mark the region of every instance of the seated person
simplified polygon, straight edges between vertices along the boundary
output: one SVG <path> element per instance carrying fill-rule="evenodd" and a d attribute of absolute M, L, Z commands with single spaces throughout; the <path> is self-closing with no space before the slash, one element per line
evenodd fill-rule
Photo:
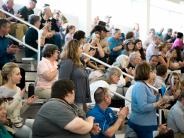
<path fill-rule="evenodd" d="M 57 46 L 50 44 L 46 44 L 43 49 L 42 52 L 42 56 L 43 56 L 41 61 L 39 61 L 37 68 L 37 79 L 35 91 L 35 95 L 36 95 L 40 98 L 45 98 L 47 99 L 51 97 L 51 87 L 53 83 L 57 80 L 58 80 L 58 69 L 57 71 L 58 66 L 56 65 L 58 65 L 57 61 L 59 53 Z"/>
<path fill-rule="evenodd" d="M 81 138 L 90 138 L 90 137 L 89 133 L 94 130 L 97 130 L 93 132 L 99 133 L 99 128 L 96 126 L 94 126 L 94 117 L 89 116 L 88 118 L 84 119 L 84 114 L 77 109 L 79 109 L 74 103 L 75 98 L 74 83 L 70 80 L 58 80 L 53 84 L 52 88 L 51 97 L 52 99 L 45 103 L 38 112 L 35 121 L 33 125 L 33 134 L 32 138 L 48 137 L 53 138 L 76 138 L 74 137 Z M 45 127 L 40 127 L 40 126 L 44 126 Z"/>
<path fill-rule="evenodd" d="M 15 136 L 21 138 L 31 138 L 32 132 L 31 128 L 34 120 L 32 119 L 26 119 L 24 123 L 24 119 L 21 116 L 23 112 L 25 112 L 29 105 L 33 103 L 37 98 L 34 96 L 31 97 L 25 100 L 25 102 L 24 103 L 22 98 L 23 98 L 25 93 L 25 89 L 21 91 L 19 87 L 15 86 L 20 82 L 21 79 L 20 70 L 17 64 L 13 63 L 14 62 L 9 62 L 4 65 L 1 72 L 4 84 L 0 87 L 0 98 L 5 98 L 9 99 L 8 101 L 4 103 L 5 108 L 7 111 L 7 115 L 8 119 L 13 123 L 12 127 L 15 131 Z"/>
<path fill-rule="evenodd" d="M 5 127 L 4 124 L 6 124 L 8 122 L 7 118 L 7 114 L 6 110 L 3 106 L 3 101 L 4 103 L 3 99 L 0 99 L 0 137 L 3 138 L 13 138 L 9 133 Z"/>
<path fill-rule="evenodd" d="M 28 2 L 27 6 L 25 6 L 18 10 L 18 14 L 22 15 L 21 16 L 21 18 L 22 18 L 26 21 L 28 21 L 30 15 L 35 13 L 33 12 L 35 11 L 33 11 L 36 6 L 37 0 L 28 0 Z"/>
<path fill-rule="evenodd" d="M 149 60 L 150 65 L 154 68 L 156 68 L 156 67 L 158 64 L 159 59 L 158 55 L 152 55 Z"/>
<path fill-rule="evenodd" d="M 25 35 L 25 43 L 31 46 L 36 49 L 38 48 L 38 34 L 37 30 L 33 29 L 34 28 L 29 28 Z M 29 23 L 33 25 L 39 29 L 40 25 L 40 17 L 36 15 L 33 14 L 29 16 Z M 26 57 L 32 57 L 36 59 L 37 59 L 37 53 L 35 51 L 28 49 L 30 48 L 25 48 L 25 53 Z M 43 46 L 45 42 L 45 37 L 42 33 L 41 42 L 41 46 Z"/>
<path fill-rule="evenodd" d="M 87 116 L 93 116 L 95 119 L 94 123 L 98 123 L 101 129 L 100 133 L 96 135 L 91 135 L 92 138 L 108 138 L 110 137 L 115 138 L 115 134 L 116 132 L 122 124 L 123 122 L 124 124 L 125 119 L 128 114 L 128 108 L 126 107 L 122 108 L 117 114 L 117 116 L 109 107 L 109 106 L 111 103 L 111 96 L 107 89 L 105 88 L 99 87 L 95 92 L 94 97 L 96 104 L 94 108 L 87 113 Z"/>
<path fill-rule="evenodd" d="M 92 103 L 93 104 L 95 103 L 94 98 L 94 94 L 97 87 L 102 87 L 100 86 L 107 88 L 112 92 L 118 92 L 119 94 L 123 94 L 122 87 L 123 86 L 124 86 L 126 82 L 124 81 L 126 81 L 121 74 L 121 70 L 115 67 L 112 67 L 111 69 L 110 67 L 104 75 L 97 78 L 90 84 L 90 88 Z M 112 100 L 111 106 L 114 107 L 120 107 L 124 106 L 124 100 L 119 98 L 119 97 L 114 96 Z"/>
<path fill-rule="evenodd" d="M 168 124 L 168 128 L 169 126 L 172 130 L 173 128 L 173 130 L 175 134 L 175 138 L 183 138 L 184 136 L 184 92 L 181 92 L 181 93 L 176 104 L 171 108 L 168 114 L 167 122 Z"/>
<path fill-rule="evenodd" d="M 28 28 L 25 24 L 20 23 L 16 22 L 16 20 L 12 17 L 6 16 L 6 19 L 10 21 L 11 21 L 11 27 L 10 34 L 13 35 L 20 40 L 22 40 L 23 37 Z M 17 17 L 21 18 L 21 15 L 19 14 L 15 14 L 13 7 L 14 5 L 14 0 L 6 0 L 5 4 L 2 6 L 3 10 L 4 10 L 12 14 L 13 15 L 17 16 Z"/>

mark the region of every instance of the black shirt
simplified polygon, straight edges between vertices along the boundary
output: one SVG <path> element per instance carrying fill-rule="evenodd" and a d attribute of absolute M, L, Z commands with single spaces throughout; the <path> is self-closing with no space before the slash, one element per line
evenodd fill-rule
<path fill-rule="evenodd" d="M 38 32 L 34 29 L 33 28 L 29 28 L 25 35 L 25 43 L 31 46 L 36 49 L 38 48 L 37 39 L 38 41 Z M 27 48 L 26 47 L 25 52 L 26 57 L 35 57 L 37 55 L 36 52 L 33 51 Z"/>
<path fill-rule="evenodd" d="M 53 18 L 48 20 L 43 19 L 43 17 L 41 18 L 41 22 L 40 29 L 42 29 L 43 28 L 46 22 L 51 22 L 51 30 L 57 32 L 61 31 L 60 30 L 57 23 L 57 20 Z"/>
<path fill-rule="evenodd" d="M 21 16 L 21 18 L 22 18 L 26 21 L 28 21 L 29 15 L 34 14 L 34 12 L 31 8 L 31 10 L 27 9 L 27 7 L 26 6 L 22 7 L 22 8 L 18 10 L 18 12 Z"/>

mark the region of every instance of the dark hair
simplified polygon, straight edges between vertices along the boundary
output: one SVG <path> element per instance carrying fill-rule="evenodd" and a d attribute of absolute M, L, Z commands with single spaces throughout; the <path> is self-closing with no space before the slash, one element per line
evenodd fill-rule
<path fill-rule="evenodd" d="M 40 16 L 33 14 L 30 15 L 28 20 L 30 24 L 34 25 L 36 22 L 40 20 Z"/>
<path fill-rule="evenodd" d="M 179 32 L 177 34 L 177 38 L 182 38 L 183 37 L 183 33 Z"/>
<path fill-rule="evenodd" d="M 101 34 L 101 31 L 108 32 L 108 31 L 105 27 L 100 25 L 96 25 L 92 30 L 90 33 L 91 35 L 95 32 L 100 32 Z"/>
<path fill-rule="evenodd" d="M 0 19 L 0 30 L 3 26 L 4 28 L 7 24 L 11 24 L 9 23 L 11 22 L 5 19 Z"/>
<path fill-rule="evenodd" d="M 149 79 L 149 75 L 151 71 L 151 66 L 146 62 L 142 62 L 142 63 L 137 65 L 135 69 L 135 79 L 134 77 L 135 81 L 141 81 L 148 80 Z"/>
<path fill-rule="evenodd" d="M 43 49 L 42 52 L 43 57 L 45 57 L 49 58 L 53 55 L 56 50 L 58 50 L 58 47 L 56 45 L 52 44 L 46 44 Z"/>
<path fill-rule="evenodd" d="M 103 102 L 104 98 L 104 96 L 108 93 L 107 88 L 100 87 L 98 88 L 97 89 L 94 94 L 94 97 L 96 104 L 101 104 L 99 103 Z"/>
<path fill-rule="evenodd" d="M 51 91 L 51 98 L 58 98 L 63 99 L 68 93 L 72 93 L 72 92 L 74 89 L 74 85 L 73 81 L 69 80 L 60 80 L 56 81 L 52 86 Z"/>
<path fill-rule="evenodd" d="M 158 55 L 152 55 L 149 60 L 150 62 L 153 57 L 157 57 L 158 59 Z"/>
<path fill-rule="evenodd" d="M 125 39 L 129 39 L 134 38 L 134 32 L 128 32 L 126 35 Z"/>
<path fill-rule="evenodd" d="M 135 49 L 135 45 L 133 40 L 132 39 L 129 39 L 125 40 L 125 42 L 126 48 L 125 46 L 126 51 L 129 51 L 129 49 L 128 45 L 132 43 L 134 46 L 133 51 Z"/>
<path fill-rule="evenodd" d="M 165 65 L 161 64 L 157 66 L 156 69 L 156 75 L 161 76 L 165 75 L 167 72 L 167 66 Z"/>
<path fill-rule="evenodd" d="M 102 21 L 100 21 L 99 20 L 98 25 L 105 27 L 106 26 L 106 22 Z"/>
<path fill-rule="evenodd" d="M 74 39 L 78 40 L 79 41 L 84 38 L 85 38 L 85 32 L 81 30 L 79 30 L 75 32 L 73 38 Z"/>
<path fill-rule="evenodd" d="M 184 97 L 184 92 L 182 91 L 179 96 L 178 99 L 180 102 Z"/>
<path fill-rule="evenodd" d="M 37 3 L 37 0 L 29 0 L 36 3 Z"/>
<path fill-rule="evenodd" d="M 75 28 L 75 26 L 73 25 L 68 25 L 70 26 L 67 26 L 65 35 L 66 34 L 68 34 L 71 29 Z"/>
<path fill-rule="evenodd" d="M 156 136 L 155 138 L 174 138 L 174 131 L 171 129 L 169 129 L 166 133 L 162 133 Z"/>
<path fill-rule="evenodd" d="M 138 50 L 140 54 L 141 54 L 141 59 L 144 60 L 146 59 L 146 57 L 143 47 L 140 47 L 142 48 Z M 135 46 L 135 50 L 137 50 L 136 48 L 136 44 L 139 42 L 143 43 L 142 42 L 142 40 L 138 39 L 137 38 L 134 42 Z"/>

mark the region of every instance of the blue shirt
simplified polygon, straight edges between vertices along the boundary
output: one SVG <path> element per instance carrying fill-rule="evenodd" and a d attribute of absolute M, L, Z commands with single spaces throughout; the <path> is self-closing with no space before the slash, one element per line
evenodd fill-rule
<path fill-rule="evenodd" d="M 146 83 L 139 81 L 137 81 L 134 86 L 132 90 L 132 102 L 131 106 L 132 112 L 130 115 L 130 118 L 129 118 L 131 122 L 137 125 L 144 126 L 153 126 L 157 125 L 157 122 L 156 109 L 153 105 L 154 102 L 156 102 L 158 97 L 155 96 L 153 91 Z"/>
<path fill-rule="evenodd" d="M 13 54 L 9 54 L 7 53 L 7 49 L 9 45 L 9 39 L 6 37 L 1 37 L 0 35 L 0 69 L 1 69 L 3 65 L 11 61 L 14 57 L 14 55 Z"/>
<path fill-rule="evenodd" d="M 113 47 L 114 48 L 122 44 L 122 41 L 120 39 L 116 39 L 113 37 L 109 37 L 111 38 L 108 38 L 109 47 L 110 51 L 110 56 L 115 56 L 116 57 L 120 55 L 122 50 L 116 51 L 117 52 L 113 51 Z"/>
<path fill-rule="evenodd" d="M 106 110 L 102 110 L 98 105 L 95 105 L 95 107 L 87 113 L 87 116 L 93 116 L 95 118 L 94 123 L 99 123 L 99 126 L 101 129 L 100 133 L 97 135 L 91 135 L 91 138 L 108 138 L 108 137 L 104 135 L 105 131 L 114 124 L 117 119 L 116 115 L 115 114 L 112 110 L 113 109 L 107 108 Z M 111 138 L 115 138 L 115 134 L 114 136 Z"/>

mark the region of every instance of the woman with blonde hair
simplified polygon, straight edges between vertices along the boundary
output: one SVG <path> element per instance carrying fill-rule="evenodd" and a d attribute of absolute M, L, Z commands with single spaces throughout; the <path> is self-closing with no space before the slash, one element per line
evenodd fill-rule
<path fill-rule="evenodd" d="M 25 120 L 25 124 L 23 118 L 21 118 L 21 114 L 25 111 L 29 104 L 32 104 L 36 99 L 35 95 L 29 98 L 28 98 L 24 104 L 22 99 L 25 93 L 23 89 L 22 92 L 19 87 L 15 86 L 19 83 L 20 83 L 21 78 L 22 78 L 20 74 L 20 70 L 17 64 L 10 62 L 11 63 L 7 63 L 3 66 L 1 74 L 3 79 L 3 84 L 0 88 L 0 98 L 5 98 L 10 99 L 10 100 L 6 102 L 4 106 L 7 111 L 7 117 L 13 124 L 13 128 L 15 131 L 15 136 L 21 138 L 31 138 L 32 132 L 31 128 L 32 126 L 33 120 L 27 119 Z"/>
<path fill-rule="evenodd" d="M 90 94 L 90 90 L 89 85 L 88 75 L 80 59 L 82 52 L 82 48 L 79 41 L 74 39 L 74 40 L 69 41 L 67 45 L 65 47 L 63 52 L 62 53 L 59 72 L 59 79 L 64 80 L 71 80 L 74 82 L 75 86 L 75 92 L 76 90 L 75 99 L 75 103 L 81 107 L 82 108 L 85 103 L 91 102 Z"/>

